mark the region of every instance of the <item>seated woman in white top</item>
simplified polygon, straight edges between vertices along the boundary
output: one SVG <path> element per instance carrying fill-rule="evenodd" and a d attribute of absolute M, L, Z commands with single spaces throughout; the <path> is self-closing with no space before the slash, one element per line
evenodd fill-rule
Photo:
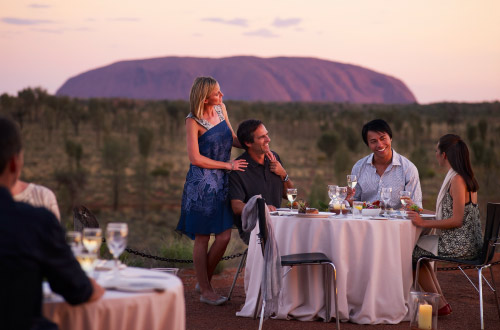
<path fill-rule="evenodd" d="M 15 184 L 11 190 L 14 200 L 27 203 L 34 206 L 39 207 L 44 207 L 53 212 L 56 217 L 60 223 L 60 213 L 58 205 L 55 194 L 48 188 L 43 186 L 32 183 L 25 182 L 18 179 Z"/>

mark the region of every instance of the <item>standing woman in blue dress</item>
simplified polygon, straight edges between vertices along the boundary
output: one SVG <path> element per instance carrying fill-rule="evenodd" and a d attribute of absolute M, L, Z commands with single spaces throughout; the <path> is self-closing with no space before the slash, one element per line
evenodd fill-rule
<path fill-rule="evenodd" d="M 228 171 L 236 170 L 243 171 L 248 164 L 243 160 L 230 160 L 232 146 L 242 148 L 230 124 L 225 106 L 222 102 L 223 94 L 217 81 L 210 77 L 197 77 L 194 82 L 190 94 L 190 112 L 185 121 L 188 156 L 191 164 L 187 174 L 182 198 L 181 215 L 177 228 L 181 232 L 194 239 L 193 259 L 201 296 L 199 301 L 213 305 L 221 305 L 228 299 L 217 294 L 212 287 L 210 282 L 215 269 L 224 254 L 231 236 L 231 229 L 233 225 L 233 216 L 230 203 L 228 199 Z M 208 251 L 208 245 L 211 234 L 215 234 L 215 240 Z"/>

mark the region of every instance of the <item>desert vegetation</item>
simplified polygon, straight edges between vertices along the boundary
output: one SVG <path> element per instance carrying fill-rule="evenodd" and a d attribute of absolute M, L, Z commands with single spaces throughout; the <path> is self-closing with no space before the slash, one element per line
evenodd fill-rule
<path fill-rule="evenodd" d="M 190 240 L 181 237 L 174 232 L 180 212 L 182 189 L 189 164 L 185 144 L 184 119 L 190 110 L 187 102 L 176 100 L 152 101 L 121 99 L 74 99 L 50 95 L 41 88 L 27 88 L 14 95 L 0 95 L 0 113 L 14 118 L 21 126 L 25 145 L 25 167 L 22 175 L 25 180 L 45 185 L 56 193 L 60 206 L 63 225 L 72 229 L 72 206 L 83 204 L 93 211 L 103 227 L 109 221 L 124 221 L 130 224 L 129 246 L 148 253 L 170 257 L 191 257 Z M 299 197 L 317 206 L 327 202 L 326 185 L 330 183 L 346 185 L 346 177 L 355 161 L 369 153 L 361 138 L 361 126 L 373 118 L 384 118 L 393 128 L 393 148 L 414 162 L 420 172 L 425 208 L 435 208 L 435 199 L 445 173 L 440 172 L 435 164 L 434 153 L 437 140 L 442 134 L 453 133 L 461 135 L 469 145 L 472 161 L 480 186 L 479 201 L 484 222 L 487 201 L 500 201 L 500 153 L 500 103 L 465 104 L 461 103 L 412 104 L 400 105 L 333 103 L 273 103 L 226 101 L 230 120 L 235 131 L 240 122 L 249 118 L 262 119 L 270 133 L 272 149 L 279 153 L 286 168 L 299 190 Z M 128 262 L 137 265 L 166 265 L 128 255 Z M 233 239 L 227 255 L 244 249 L 237 239 Z M 242 152 L 234 149 L 233 158 Z"/>

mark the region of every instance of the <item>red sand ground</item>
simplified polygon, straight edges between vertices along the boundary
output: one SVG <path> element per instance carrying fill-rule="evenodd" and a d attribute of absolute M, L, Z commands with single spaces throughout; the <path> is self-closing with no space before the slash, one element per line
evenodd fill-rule
<path fill-rule="evenodd" d="M 258 321 L 251 318 L 242 318 L 235 315 L 244 303 L 245 298 L 243 284 L 243 274 L 240 274 L 238 281 L 230 301 L 221 306 L 212 306 L 199 302 L 199 295 L 193 290 L 197 280 L 192 269 L 184 269 L 179 274 L 185 286 L 186 312 L 186 328 L 190 330 L 221 329 L 258 329 Z M 448 316 L 439 318 L 438 325 L 439 329 L 480 329 L 479 312 L 479 299 L 477 293 L 460 271 L 438 271 L 438 277 L 445 295 L 453 309 L 453 313 Z M 312 322 L 303 322 L 292 320 L 270 320 L 264 322 L 263 329 L 284 329 L 288 330 L 303 329 L 335 329 L 335 322 L 325 323 L 320 321 Z M 485 329 L 500 329 L 500 317 L 497 312 L 493 293 L 483 280 L 484 309 Z M 222 295 L 227 295 L 236 269 L 226 269 L 222 274 L 214 276 L 213 285 Z M 409 322 L 403 322 L 396 325 L 361 325 L 350 323 L 341 323 L 341 329 L 390 330 L 409 329 Z M 500 265 L 495 265 L 493 268 L 498 287 L 500 290 Z M 477 277 L 477 270 L 467 270 L 468 275 Z M 490 283 L 490 270 L 483 272 Z M 500 260 L 500 253 L 496 254 L 495 260 Z"/>

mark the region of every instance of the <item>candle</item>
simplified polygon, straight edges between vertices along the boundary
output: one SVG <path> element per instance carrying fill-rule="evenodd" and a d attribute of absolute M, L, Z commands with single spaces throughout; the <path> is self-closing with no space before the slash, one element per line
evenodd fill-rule
<path fill-rule="evenodd" d="M 423 305 L 419 305 L 418 326 L 419 329 L 423 329 L 428 330 L 432 329 L 432 305 L 426 304 L 421 304 Z"/>

